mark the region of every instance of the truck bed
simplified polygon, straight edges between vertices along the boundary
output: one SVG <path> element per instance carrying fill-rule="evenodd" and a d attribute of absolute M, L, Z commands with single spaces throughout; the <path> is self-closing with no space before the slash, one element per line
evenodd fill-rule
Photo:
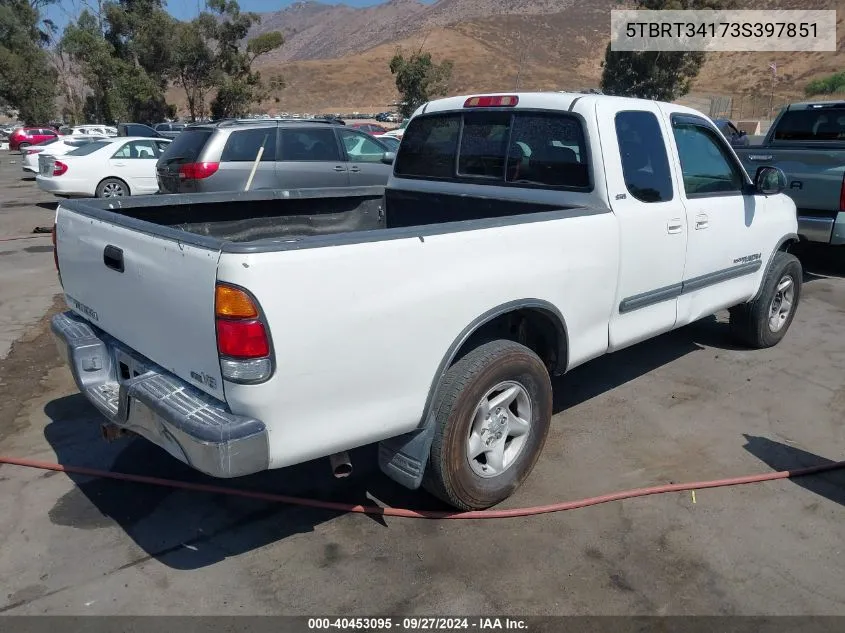
<path fill-rule="evenodd" d="M 311 236 L 325 236 L 382 229 L 401 228 L 520 215 L 579 207 L 478 197 L 387 190 L 383 187 L 313 190 L 265 190 L 253 192 L 232 192 L 209 194 L 178 194 L 131 198 L 118 201 L 90 199 L 62 202 L 61 206 L 71 211 L 144 232 L 217 249 L 225 243 L 246 244 L 257 242 L 285 242 Z M 197 237 L 192 239 L 186 233 Z"/>

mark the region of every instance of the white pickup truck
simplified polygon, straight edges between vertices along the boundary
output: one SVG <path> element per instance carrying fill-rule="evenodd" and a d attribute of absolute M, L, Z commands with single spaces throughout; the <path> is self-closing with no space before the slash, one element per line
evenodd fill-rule
<path fill-rule="evenodd" d="M 787 248 L 797 240 L 796 210 L 779 169 L 762 166 L 751 180 L 714 123 L 694 110 L 670 104 L 597 95 L 522 93 L 448 98 L 430 102 L 415 112 L 402 141 L 387 188 L 269 191 L 60 202 L 55 220 L 56 260 L 69 311 L 54 317 L 51 328 L 80 388 L 105 416 L 107 430 L 139 434 L 198 470 L 217 477 L 234 477 L 331 455 L 339 473 L 348 473 L 347 450 L 377 442 L 381 470 L 410 489 L 424 487 L 459 509 L 486 508 L 507 498 L 531 472 L 545 442 L 553 414 L 551 376 L 729 307 L 731 332 L 753 349 L 775 345 L 789 328 L 800 298 L 803 269 Z"/>

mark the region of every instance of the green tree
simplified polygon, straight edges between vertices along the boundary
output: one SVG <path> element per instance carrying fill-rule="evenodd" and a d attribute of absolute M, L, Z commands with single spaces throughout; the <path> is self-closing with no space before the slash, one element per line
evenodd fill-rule
<path fill-rule="evenodd" d="M 250 12 L 241 12 L 237 0 L 208 0 L 208 6 L 213 16 L 203 18 L 203 32 L 211 41 L 210 45 L 216 52 L 215 68 L 216 66 L 217 94 L 211 105 L 211 114 L 217 118 L 243 116 L 252 104 L 263 100 L 267 94 L 260 73 L 251 68 L 257 58 L 279 48 L 284 42 L 282 34 L 276 31 L 264 33 L 244 43 L 252 26 L 260 23 L 260 15 Z M 272 78 L 273 86 L 279 86 L 281 78 Z"/>
<path fill-rule="evenodd" d="M 445 60 L 439 64 L 435 64 L 430 53 L 419 50 L 407 55 L 399 48 L 389 63 L 390 72 L 395 76 L 396 87 L 403 101 L 399 109 L 403 116 L 408 117 L 419 107 L 434 97 L 446 95 L 453 70 L 453 61 Z"/>
<path fill-rule="evenodd" d="M 206 115 L 206 103 L 208 95 L 213 88 L 221 83 L 220 74 L 216 64 L 215 55 L 208 43 L 205 33 L 205 28 L 202 20 L 196 19 L 190 22 L 180 23 L 177 27 L 171 65 L 168 74 L 172 81 L 185 92 L 189 112 L 192 122 Z"/>
<path fill-rule="evenodd" d="M 43 0 L 0 0 L 0 100 L 18 111 L 18 116 L 28 124 L 43 124 L 49 122 L 55 113 L 56 73 L 44 48 L 48 43 L 53 27 L 51 23 L 43 19 L 39 9 L 50 3 Z"/>
<path fill-rule="evenodd" d="M 672 101 L 688 93 L 705 60 L 705 53 L 697 51 L 613 51 L 608 43 L 602 65 L 601 89 L 606 94 L 668 101 Z M 636 8 L 642 10 L 706 10 L 732 9 L 735 0 L 638 0 Z"/>

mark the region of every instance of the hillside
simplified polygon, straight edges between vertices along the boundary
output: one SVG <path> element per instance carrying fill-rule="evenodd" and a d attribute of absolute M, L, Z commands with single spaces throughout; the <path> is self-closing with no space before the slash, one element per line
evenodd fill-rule
<path fill-rule="evenodd" d="M 437 60 L 453 59 L 455 67 L 449 93 L 507 90 L 566 90 L 597 86 L 609 29 L 609 11 L 620 6 L 620 0 L 441 0 L 427 5 L 414 0 L 392 0 L 384 4 L 362 9 L 312 2 L 298 2 L 284 10 L 263 14 L 259 31 L 278 29 L 286 33 L 287 42 L 282 49 L 258 61 L 258 67 L 265 76 L 283 74 L 288 86 L 261 106 L 268 111 L 326 112 L 381 111 L 398 98 L 387 64 L 398 47 L 430 50 Z M 814 78 L 839 71 L 845 65 L 843 17 L 839 17 L 840 51 L 829 53 L 711 53 L 694 86 L 692 95 L 744 95 L 744 115 L 757 116 L 768 108 L 772 87 L 769 63 L 777 63 L 778 76 L 774 91 L 774 106 L 803 96 L 803 86 Z M 845 0 L 769 0 L 767 8 L 839 8 L 839 16 L 845 16 Z M 179 104 L 183 100 L 175 90 L 169 96 Z"/>

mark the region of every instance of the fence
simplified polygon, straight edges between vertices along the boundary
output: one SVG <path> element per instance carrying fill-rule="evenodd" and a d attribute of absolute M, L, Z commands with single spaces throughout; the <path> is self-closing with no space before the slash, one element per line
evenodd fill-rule
<path fill-rule="evenodd" d="M 777 115 L 781 108 L 796 99 L 778 95 L 756 93 L 754 94 L 724 95 L 689 95 L 677 100 L 676 103 L 693 108 L 712 118 L 725 118 L 733 121 L 754 122 L 759 122 L 761 126 L 761 133 L 765 133 L 771 120 Z"/>

